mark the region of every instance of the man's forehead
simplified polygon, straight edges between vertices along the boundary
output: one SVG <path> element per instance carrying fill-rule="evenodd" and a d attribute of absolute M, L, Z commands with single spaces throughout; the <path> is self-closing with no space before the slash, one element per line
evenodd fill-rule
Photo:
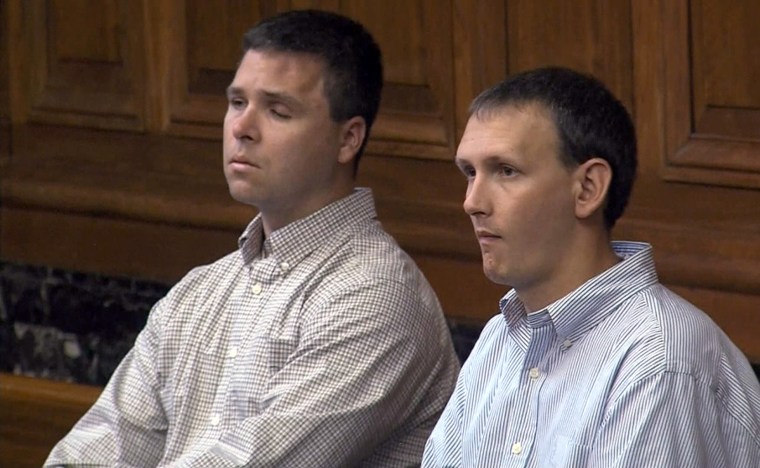
<path fill-rule="evenodd" d="M 282 61 L 284 63 L 303 62 L 315 65 L 323 70 L 326 68 L 326 61 L 318 54 L 308 52 L 268 47 L 248 49 L 243 55 L 238 66 L 247 58 L 252 58 L 258 60 L 265 59 Z"/>
<path fill-rule="evenodd" d="M 246 53 L 238 67 L 229 89 L 236 89 L 247 88 L 252 84 L 265 86 L 268 90 L 276 92 L 281 89 L 288 89 L 292 91 L 309 91 L 316 88 L 323 89 L 325 80 L 325 74 L 324 61 L 316 55 L 304 53 L 263 49 L 265 50 L 251 49 Z"/>
<path fill-rule="evenodd" d="M 472 112 L 468 121 L 473 120 L 484 122 L 506 116 L 522 118 L 541 117 L 553 121 L 553 114 L 545 104 L 537 100 L 509 100 L 502 103 L 496 102 L 486 105 Z"/>
<path fill-rule="evenodd" d="M 470 118 L 458 146 L 455 161 L 466 160 L 472 157 L 481 157 L 487 154 L 504 154 L 523 151 L 532 148 L 546 147 L 556 148 L 559 138 L 556 126 L 546 107 L 539 103 L 527 104 L 522 103 L 518 105 L 506 105 L 491 109 L 487 112 L 474 113 Z"/>

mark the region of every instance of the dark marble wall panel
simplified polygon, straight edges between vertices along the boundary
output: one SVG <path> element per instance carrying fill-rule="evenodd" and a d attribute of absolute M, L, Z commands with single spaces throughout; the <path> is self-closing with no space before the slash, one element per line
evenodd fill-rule
<path fill-rule="evenodd" d="M 138 333 L 144 325 L 152 305 L 168 291 L 169 285 L 126 278 L 108 277 L 35 266 L 0 263 L 0 370 L 30 376 L 51 378 L 80 383 L 104 385 L 116 366 L 132 345 Z"/>
<path fill-rule="evenodd" d="M 168 292 L 171 285 L 129 278 L 113 277 L 61 270 L 52 268 L 0 262 L 0 371 L 87 384 L 104 385 L 118 364 L 131 347 L 137 335 L 144 325 L 151 307 Z M 482 324 L 462 323 L 450 319 L 449 323 L 455 348 L 460 359 L 463 363 L 471 351 L 482 329 Z M 760 377 L 760 362 L 753 367 Z"/>
<path fill-rule="evenodd" d="M 137 335 L 144 325 L 151 307 L 168 292 L 171 285 L 133 279 L 67 271 L 46 267 L 0 262 L 0 371 L 87 384 L 104 385 L 118 364 L 131 347 Z M 452 336 L 458 356 L 463 362 L 471 350 L 483 326 L 450 321 Z"/>

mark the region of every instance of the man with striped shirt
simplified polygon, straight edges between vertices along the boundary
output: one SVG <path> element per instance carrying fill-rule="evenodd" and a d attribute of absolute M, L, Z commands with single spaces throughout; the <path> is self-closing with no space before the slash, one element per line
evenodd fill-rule
<path fill-rule="evenodd" d="M 674 467 L 760 468 L 760 386 L 745 357 L 707 315 L 659 283 L 649 244 L 611 241 L 611 230 L 627 204 L 636 171 L 636 138 L 632 122 L 623 105 L 597 79 L 563 68 L 545 68 L 517 74 L 481 94 L 471 105 L 471 115 L 456 155 L 456 163 L 468 181 L 464 209 L 471 218 L 481 249 L 484 273 L 492 281 L 513 288 L 499 302 L 501 313 L 488 322 L 461 372 L 453 395 L 425 447 L 423 467 Z"/>

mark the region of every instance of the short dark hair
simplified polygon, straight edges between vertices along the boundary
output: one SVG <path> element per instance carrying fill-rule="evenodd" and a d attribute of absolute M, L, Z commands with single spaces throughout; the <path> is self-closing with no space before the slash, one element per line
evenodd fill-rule
<path fill-rule="evenodd" d="M 366 123 L 367 132 L 356 156 L 356 165 L 364 150 L 379 107 L 383 82 L 383 72 L 381 51 L 370 33 L 358 22 L 336 13 L 318 10 L 292 10 L 264 19 L 243 35 L 243 53 L 252 50 L 268 50 L 280 52 L 294 52 L 314 55 L 323 60 L 326 68 L 325 91 L 332 120 L 341 122 L 360 115 Z"/>
<path fill-rule="evenodd" d="M 630 197 L 637 170 L 637 153 L 635 129 L 630 116 L 624 105 L 597 78 L 565 68 L 557 67 L 545 67 L 516 74 L 480 94 L 470 106 L 470 114 L 479 117 L 493 116 L 500 109 L 507 106 L 522 106 L 537 103 L 549 111 L 556 127 L 560 143 L 560 158 L 567 167 L 575 167 L 594 157 L 605 159 L 612 167 L 612 178 L 604 210 L 604 221 L 607 229 L 611 229 L 624 211 Z"/>

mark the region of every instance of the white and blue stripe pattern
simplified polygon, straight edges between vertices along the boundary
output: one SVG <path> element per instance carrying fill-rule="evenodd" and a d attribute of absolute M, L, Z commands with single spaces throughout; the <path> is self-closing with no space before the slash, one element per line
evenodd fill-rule
<path fill-rule="evenodd" d="M 760 385 L 745 357 L 707 315 L 657 282 L 651 247 L 643 243 L 617 242 L 612 245 L 624 261 L 582 285 L 577 290 L 539 312 L 528 315 L 513 290 L 500 303 L 502 313 L 488 323 L 461 372 L 454 393 L 426 446 L 423 467 L 636 467 L 694 467 L 760 468 Z"/>

